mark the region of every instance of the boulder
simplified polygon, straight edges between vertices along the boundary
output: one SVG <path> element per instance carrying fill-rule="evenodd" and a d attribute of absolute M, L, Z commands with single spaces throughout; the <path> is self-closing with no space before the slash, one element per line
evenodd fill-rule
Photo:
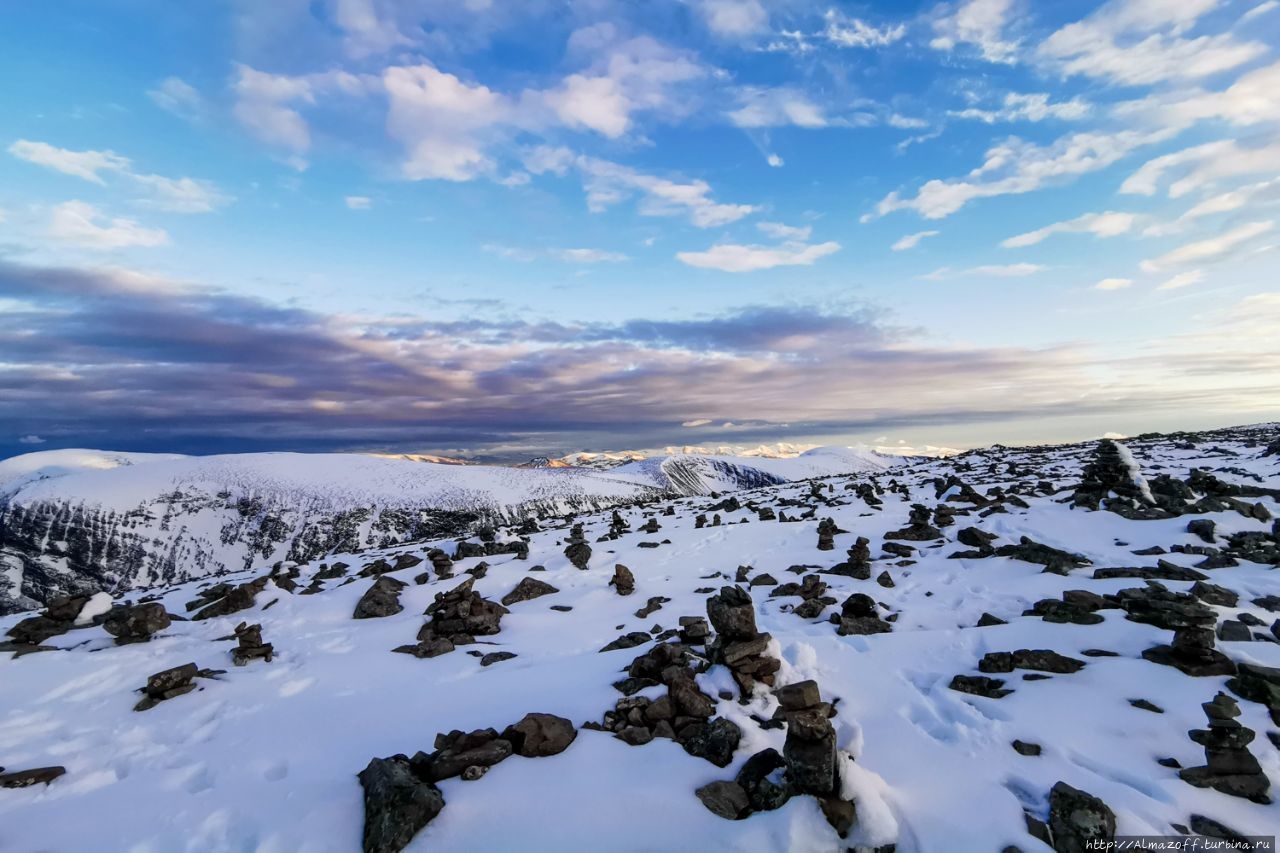
<path fill-rule="evenodd" d="M 420 779 L 412 771 L 408 760 L 402 754 L 384 759 L 374 758 L 358 775 L 364 794 L 365 819 L 363 833 L 363 853 L 398 853 L 410 843 L 416 834 L 441 812 L 445 804 L 442 794 L 435 785 Z"/>

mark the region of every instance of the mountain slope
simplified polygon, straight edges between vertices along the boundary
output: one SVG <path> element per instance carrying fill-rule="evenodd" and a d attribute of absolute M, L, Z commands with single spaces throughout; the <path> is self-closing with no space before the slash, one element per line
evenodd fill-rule
<path fill-rule="evenodd" d="M 1278 432 L 1270 427 L 1125 442 L 1152 496 L 1144 497 L 1122 452 L 1098 445 L 986 450 L 873 474 L 745 490 L 719 526 L 699 523 L 720 500 L 698 495 L 617 510 L 629 529 L 620 531 L 609 511 L 541 521 L 542 531 L 527 533 L 529 556 L 463 557 L 446 569 L 424 563 L 370 576 L 437 547 L 454 552 L 453 538 L 334 556 L 323 563 L 232 573 L 227 583 L 261 582 L 245 609 L 163 626 L 149 642 L 116 646 L 97 617 L 44 643 L 58 650 L 0 660 L 0 745 L 8 771 L 60 764 L 67 773 L 46 786 L 0 791 L 0 840 L 14 850 L 352 851 L 360 849 L 366 807 L 357 775 L 375 757 L 434 753 L 434 733 L 503 729 L 530 711 L 563 716 L 577 731 L 567 748 L 547 757 L 507 756 L 471 782 L 451 774 L 437 783 L 445 807 L 408 844 L 409 853 L 506 849 L 846 851 L 895 844 L 897 853 L 1047 849 L 1029 830 L 1052 820 L 1064 848 L 1090 816 L 1112 817 L 1117 834 L 1174 834 L 1178 827 L 1271 835 L 1280 823 L 1280 806 L 1188 783 L 1207 756 L 1188 731 L 1205 731 L 1205 702 L 1236 703 L 1256 773 L 1235 747 L 1219 754 L 1238 771 L 1224 787 L 1280 783 L 1280 691 L 1278 642 L 1280 541 L 1280 454 L 1266 452 Z M 644 743 L 663 717 L 644 710 L 690 688 L 667 670 L 628 698 L 618 689 L 639 656 L 655 660 L 684 618 L 711 615 L 713 637 L 689 636 L 693 686 L 709 703 L 717 731 L 738 733 L 720 765 L 708 759 L 696 720 Z M 828 755 L 796 744 L 823 728 L 813 717 L 788 717 L 770 685 L 738 681 L 739 654 L 777 660 L 773 688 L 811 680 L 836 713 L 829 720 L 837 787 L 825 815 L 817 798 L 794 787 Z M 434 658 L 391 653 L 420 637 L 463 580 L 493 603 L 536 580 L 551 586 L 541 597 L 510 600 L 497 628 Z M 734 780 L 768 748 L 788 757 L 769 777 L 787 792 L 736 821 L 713 814 L 694 793 L 710 783 Z M 133 712 L 149 675 L 187 662 L 228 672 L 195 680 L 196 690 Z M 730 654 L 721 591 L 741 577 L 760 636 Z M 261 625 L 274 659 L 231 666 L 229 637 L 241 620 Z M 191 582 L 147 595 L 172 614 L 192 616 L 188 601 L 219 601 L 208 582 Z M 395 579 L 405 584 L 388 616 L 351 618 L 372 587 Z M 1169 657 L 1172 628 L 1189 620 L 1210 630 L 1181 637 L 1186 657 Z M 576 523 L 591 552 L 580 570 L 565 552 Z M 612 583 L 617 563 L 629 567 L 636 591 L 624 597 Z M 842 801 L 853 805 L 845 839 L 828 822 Z M 600 651 L 632 633 L 637 646 Z M 800 521 L 762 520 L 770 508 Z M 1 635 L 22 617 L 0 617 Z M 835 549 L 821 550 L 823 526 Z"/>

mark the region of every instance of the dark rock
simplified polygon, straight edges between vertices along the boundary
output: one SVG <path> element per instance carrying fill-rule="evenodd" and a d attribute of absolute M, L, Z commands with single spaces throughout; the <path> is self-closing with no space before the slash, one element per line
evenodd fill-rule
<path fill-rule="evenodd" d="M 480 659 L 480 666 L 485 667 L 517 657 L 517 653 L 503 651 L 484 654 Z"/>
<path fill-rule="evenodd" d="M 587 570 L 592 551 L 589 545 L 584 542 L 575 542 L 566 547 L 564 553 L 572 565 L 581 570 Z"/>
<path fill-rule="evenodd" d="M 1247 748 L 1255 737 L 1255 733 L 1235 720 L 1241 715 L 1238 704 L 1226 694 L 1219 692 L 1212 701 L 1202 705 L 1208 719 L 1208 729 L 1189 731 L 1190 738 L 1204 747 L 1207 765 L 1183 769 L 1178 776 L 1193 786 L 1212 788 L 1222 793 L 1247 799 L 1262 804 L 1270 804 L 1269 792 L 1270 782 L 1257 760 Z"/>
<path fill-rule="evenodd" d="M 1024 756 L 1033 757 L 1042 755 L 1042 748 L 1039 744 L 1030 743 L 1015 739 L 1012 744 L 1015 751 Z"/>
<path fill-rule="evenodd" d="M 1129 699 L 1129 704 L 1136 708 L 1162 714 L 1165 713 L 1163 709 L 1147 700 L 1139 698 L 1140 699 Z"/>
<path fill-rule="evenodd" d="M 411 770 L 408 760 L 402 755 L 384 759 L 373 759 L 365 769 L 358 774 L 364 793 L 365 818 L 363 836 L 363 853 L 397 853 L 409 844 L 417 833 L 441 812 L 445 804 L 442 794 L 434 785 L 419 779 Z"/>
<path fill-rule="evenodd" d="M 718 594 L 708 598 L 707 605 L 708 617 L 717 634 L 727 641 L 753 639 L 757 633 L 754 608 L 750 595 L 739 587 L 725 585 Z"/>
<path fill-rule="evenodd" d="M 630 648 L 641 645 L 648 642 L 652 639 L 649 634 L 642 632 L 629 632 L 606 645 L 599 652 L 606 652 L 621 649 Z"/>
<path fill-rule="evenodd" d="M 1065 575 L 1072 569 L 1090 565 L 1090 561 L 1083 556 L 1051 547 L 1035 541 L 1023 535 L 1018 545 L 1005 545 L 996 549 L 997 556 L 1014 558 L 1021 561 L 1044 565 L 1046 571 Z"/>
<path fill-rule="evenodd" d="M 688 754 L 705 759 L 719 767 L 725 767 L 730 763 L 740 741 L 741 731 L 737 725 L 725 718 L 715 718 L 708 723 L 695 725 L 693 733 L 681 741 L 683 747 Z M 684 731 L 678 730 L 682 736 Z"/>
<path fill-rule="evenodd" d="M 635 589 L 635 580 L 633 575 L 629 568 L 621 564 L 616 564 L 614 575 L 609 584 L 615 588 L 619 595 L 627 596 L 633 593 Z"/>
<path fill-rule="evenodd" d="M 709 810 L 718 816 L 731 820 L 738 820 L 748 815 L 750 809 L 746 791 L 737 782 L 721 781 L 714 781 L 696 790 L 696 795 Z"/>
<path fill-rule="evenodd" d="M 750 807 L 755 811 L 770 811 L 779 808 L 787 802 L 791 795 L 790 787 L 784 779 L 773 778 L 779 776 L 778 771 L 786 767 L 786 762 L 778 752 L 771 748 L 767 748 L 752 756 L 744 763 L 735 780 L 745 790 Z"/>
<path fill-rule="evenodd" d="M 1049 800 L 1049 829 L 1053 842 L 1053 849 L 1059 853 L 1085 853 L 1092 848 L 1090 842 L 1112 840 L 1115 836 L 1116 825 L 1114 813 L 1100 799 L 1060 781 L 1051 788 Z"/>
<path fill-rule="evenodd" d="M 815 706 L 821 701 L 820 690 L 816 680 L 807 680 L 782 686 L 776 689 L 774 694 L 783 709 L 790 711 L 801 710 Z"/>
<path fill-rule="evenodd" d="M 824 816 L 840 838 L 846 838 L 856 821 L 856 807 L 854 803 L 836 797 L 819 797 L 819 804 Z"/>
<path fill-rule="evenodd" d="M 826 796 L 835 792 L 839 783 L 836 770 L 836 743 L 834 729 L 826 716 L 815 711 L 799 711 L 788 716 L 786 738 L 784 743 L 783 756 L 787 766 L 787 777 L 795 792 Z"/>
<path fill-rule="evenodd" d="M 996 699 L 1002 698 L 1015 691 L 1003 688 L 1004 680 L 991 678 L 983 676 L 956 675 L 949 684 L 950 688 L 959 692 Z"/>
<path fill-rule="evenodd" d="M 51 767 L 34 768 L 21 771 L 2 772 L 4 768 L 0 768 L 0 788 L 23 788 L 38 784 L 48 784 L 65 774 L 65 768 L 60 766 L 49 766 Z"/>
<path fill-rule="evenodd" d="M 353 619 L 381 618 L 401 612 L 403 608 L 399 601 L 400 592 L 407 586 L 403 581 L 387 576 L 379 576 L 358 601 L 353 614 Z"/>
<path fill-rule="evenodd" d="M 999 625 L 1004 625 L 1008 624 L 1006 620 L 1002 620 L 989 613 L 983 612 L 975 626 L 980 627 L 987 627 Z"/>
<path fill-rule="evenodd" d="M 411 760 L 412 769 L 419 778 L 432 783 L 458 776 L 470 766 L 489 767 L 501 762 L 514 753 L 511 742 L 499 737 L 496 731 L 491 728 L 464 733 L 454 732 L 436 737 L 436 750 L 429 754 L 418 752 Z"/>
<path fill-rule="evenodd" d="M 1239 598 L 1238 594 L 1231 590 L 1224 587 L 1202 581 L 1198 581 L 1189 588 L 1189 593 L 1207 604 L 1232 608 L 1237 606 Z"/>
<path fill-rule="evenodd" d="M 501 605 L 508 606 L 520 602 L 531 600 L 547 595 L 560 592 L 557 588 L 543 581 L 526 576 L 520 580 L 514 588 L 501 599 Z"/>
<path fill-rule="evenodd" d="M 577 733 L 571 721 L 555 715 L 543 713 L 528 713 L 518 722 L 506 728 L 500 737 L 510 742 L 515 753 L 525 757 L 544 757 L 561 753 L 575 740 Z"/>

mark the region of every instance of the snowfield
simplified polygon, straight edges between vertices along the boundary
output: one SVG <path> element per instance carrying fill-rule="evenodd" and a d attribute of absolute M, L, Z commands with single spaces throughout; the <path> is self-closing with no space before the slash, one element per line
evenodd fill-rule
<path fill-rule="evenodd" d="M 567 718 L 577 731 L 567 748 L 546 757 L 507 756 L 471 782 L 454 775 L 436 782 L 445 806 L 409 841 L 406 851 L 829 851 L 888 849 L 909 853 L 1055 849 L 1031 833 L 1053 823 L 1057 849 L 1069 849 L 1078 828 L 1053 818 L 1049 793 L 1060 782 L 1099 799 L 1119 835 L 1172 834 L 1226 827 L 1240 834 L 1275 835 L 1280 826 L 1276 793 L 1251 799 L 1183 781 L 1178 770 L 1205 765 L 1205 751 L 1187 732 L 1206 728 L 1205 704 L 1222 692 L 1239 704 L 1238 723 L 1257 734 L 1245 747 L 1258 766 L 1231 752 L 1241 777 L 1220 787 L 1280 783 L 1280 669 L 1269 709 L 1259 686 L 1280 663 L 1279 429 L 1267 425 L 1194 435 L 1045 448 L 996 448 L 889 468 L 857 453 L 822 449 L 791 459 L 750 459 L 753 470 L 778 480 L 752 489 L 658 497 L 675 486 L 727 484 L 734 475 L 712 458 L 647 460 L 601 472 L 444 466 L 280 454 L 140 461 L 113 469 L 27 482 L 16 491 L 23 501 L 79 499 L 124 510 L 154 494 L 157 481 L 183 488 L 259 490 L 298 500 L 418 501 L 423 494 L 513 504 L 561 476 L 622 500 L 613 508 L 498 527 L 494 544 L 527 541 L 527 559 L 455 537 L 336 553 L 298 565 L 257 558 L 250 568 L 120 596 L 109 613 L 101 596 L 71 603 L 62 633 L 0 651 L 0 764 L 7 773 L 57 765 L 66 771 L 48 783 L 0 791 L 0 851 L 280 852 L 360 851 L 367 807 L 358 774 L 375 758 L 433 752 L 437 733 L 506 728 L 532 711 Z M 711 639 L 682 644 L 697 687 L 738 738 L 723 767 L 691 751 L 678 716 L 675 737 L 610 730 L 628 665 L 664 642 L 679 643 L 680 617 L 703 617 L 735 585 L 749 593 L 758 633 L 747 661 L 768 663 L 743 695 L 721 611 L 711 614 Z M 792 787 L 817 758 L 795 750 L 802 717 L 775 721 L 778 688 L 813 679 L 835 716 L 806 704 L 804 725 L 831 732 L 836 780 L 827 804 L 851 803 L 856 816 L 842 838 L 814 795 L 797 790 L 779 807 L 725 819 L 695 793 L 716 781 L 730 781 L 765 748 L 792 758 L 769 778 Z M 556 591 L 508 604 L 499 629 L 431 658 L 391 651 L 450 635 L 437 608 L 466 580 L 484 600 L 498 602 L 529 578 Z M 1142 655 L 1174 637 L 1164 620 L 1210 622 L 1219 638 L 1182 628 L 1192 670 L 1208 659 L 1207 641 L 1238 674 L 1193 675 Z M 173 615 L 149 640 L 119 646 L 105 626 L 145 599 Z M 196 689 L 134 711 L 150 675 L 188 663 L 223 673 L 195 678 Z M 239 623 L 259 624 L 273 657 L 231 664 Z M 990 665 L 1016 650 L 1050 650 L 1075 662 L 1049 671 Z M 400 611 L 354 620 L 358 605 L 376 583 L 393 589 Z M 1143 607 L 1160 596 L 1144 577 L 1105 569 L 1145 569 L 1172 593 L 1196 592 L 1150 619 Z M 666 672 L 631 697 L 675 702 L 677 674 Z M 236 585 L 260 579 L 241 610 L 229 610 L 213 581 Z M 1053 598 L 1075 621 L 1052 621 L 1026 612 Z M 956 676 L 997 678 L 976 694 L 953 688 Z M 0 617 L 0 635 L 33 625 L 26 613 Z M 612 583 L 620 563 L 635 577 L 632 595 Z M 783 586 L 827 587 L 807 599 Z M 628 633 L 636 646 L 600 651 Z"/>

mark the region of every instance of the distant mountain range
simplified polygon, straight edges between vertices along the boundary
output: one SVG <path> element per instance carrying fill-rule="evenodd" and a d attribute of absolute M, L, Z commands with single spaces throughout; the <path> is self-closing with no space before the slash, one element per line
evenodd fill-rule
<path fill-rule="evenodd" d="M 597 467 L 571 466 L 564 460 L 538 460 L 526 466 L 463 465 L 456 460 L 410 455 L 256 453 L 197 457 L 84 450 L 43 451 L 0 461 L 0 613 L 27 609 L 62 593 L 147 587 L 244 569 L 253 564 L 278 560 L 309 561 L 337 551 L 355 551 L 468 533 L 479 527 L 508 525 L 529 518 L 587 512 L 659 499 L 782 484 L 807 478 L 885 470 L 901 459 L 849 448 L 819 448 L 788 458 L 684 454 L 596 461 Z"/>

